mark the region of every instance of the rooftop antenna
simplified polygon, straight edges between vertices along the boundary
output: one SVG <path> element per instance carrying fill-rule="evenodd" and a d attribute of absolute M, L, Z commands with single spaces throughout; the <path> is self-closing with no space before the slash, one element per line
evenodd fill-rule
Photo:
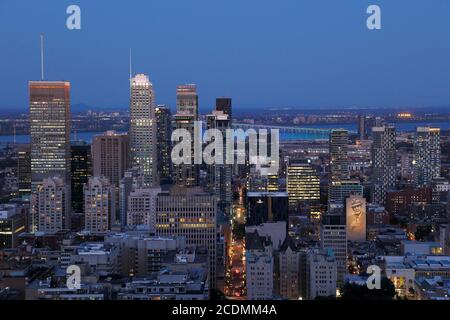
<path fill-rule="evenodd" d="M 44 81 L 44 36 L 41 32 L 40 36 L 41 44 L 41 81 Z"/>
<path fill-rule="evenodd" d="M 129 52 L 129 78 L 131 82 L 132 76 L 132 50 L 130 47 Z"/>

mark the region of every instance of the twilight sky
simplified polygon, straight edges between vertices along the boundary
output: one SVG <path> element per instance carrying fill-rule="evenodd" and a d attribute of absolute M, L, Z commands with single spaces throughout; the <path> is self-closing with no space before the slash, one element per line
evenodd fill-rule
<path fill-rule="evenodd" d="M 72 84 L 72 105 L 81 103 L 100 108 L 126 108 L 128 104 L 128 49 L 133 48 L 133 72 L 148 73 L 155 89 L 157 101 L 175 107 L 175 86 L 182 83 L 197 83 L 201 109 L 211 109 L 216 96 L 232 96 L 235 108 L 276 107 L 308 108 L 315 107 L 354 106 L 367 107 L 450 106 L 450 1 L 446 0 L 165 0 L 27 0 L 0 0 L 0 110 L 27 108 L 27 80 L 40 78 L 39 35 L 42 31 L 46 38 L 46 79 L 51 80 L 69 80 Z M 369 31 L 366 27 L 366 9 L 371 4 L 380 5 L 382 10 L 382 31 Z M 66 8 L 73 3 L 81 7 L 82 29 L 71 31 L 66 28 Z"/>

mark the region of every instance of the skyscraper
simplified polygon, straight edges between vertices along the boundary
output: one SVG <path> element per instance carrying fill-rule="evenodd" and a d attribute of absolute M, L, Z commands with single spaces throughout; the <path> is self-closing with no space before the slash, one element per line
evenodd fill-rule
<path fill-rule="evenodd" d="M 85 206 L 84 204 L 85 212 L 85 230 L 95 233 L 101 233 L 109 231 L 113 222 L 115 222 L 115 215 L 116 193 L 114 185 L 109 182 L 108 178 L 96 176 L 90 178 L 87 184 L 84 185 L 84 196 Z"/>
<path fill-rule="evenodd" d="M 121 226 L 123 227 L 127 225 L 127 220 L 128 206 L 129 196 L 132 191 L 143 188 L 144 185 L 143 180 L 142 168 L 136 167 L 126 171 L 124 177 L 121 179 L 119 189 L 119 208 Z"/>
<path fill-rule="evenodd" d="M 67 210 L 69 207 L 64 205 L 67 203 L 67 197 L 70 193 L 70 189 L 66 184 L 63 178 L 57 177 L 46 178 L 39 184 L 35 185 L 35 190 L 32 194 L 30 207 L 31 213 L 31 227 L 33 232 L 37 232 L 54 233 L 63 230 L 68 230 L 70 226 L 70 216 Z"/>
<path fill-rule="evenodd" d="M 330 134 L 329 146 L 330 152 L 330 163 L 331 181 L 344 180 L 349 178 L 348 157 L 348 146 L 349 140 L 348 135 L 348 131 L 344 129 L 333 129 Z"/>
<path fill-rule="evenodd" d="M 176 129 L 185 129 L 190 134 L 191 140 L 191 164 L 182 164 L 174 166 L 174 173 L 177 184 L 189 187 L 198 186 L 199 176 L 199 165 L 194 163 L 194 156 L 195 150 L 194 146 L 195 134 L 195 123 L 198 119 L 198 97 L 196 87 L 194 84 L 189 84 L 185 85 L 179 85 L 177 88 L 177 112 L 175 116 L 175 125 Z"/>
<path fill-rule="evenodd" d="M 414 158 L 413 162 L 415 183 L 418 187 L 427 186 L 432 182 L 433 178 L 440 177 L 441 167 L 441 158 L 440 135 L 440 128 L 422 127 L 417 127 L 416 136 L 414 142 Z"/>
<path fill-rule="evenodd" d="M 158 155 L 157 157 L 158 169 L 159 177 L 161 184 L 170 183 L 172 180 L 172 169 L 171 152 L 172 146 L 171 142 L 172 124 L 172 117 L 170 109 L 166 106 L 162 105 L 158 105 L 155 110 L 157 125 L 157 151 Z"/>
<path fill-rule="evenodd" d="M 385 205 L 386 199 L 386 192 L 390 189 L 394 188 L 396 183 L 396 169 L 397 165 L 396 152 L 396 134 L 394 126 L 385 126 L 381 127 L 372 127 L 372 134 L 373 141 L 372 148 L 372 160 L 373 178 L 371 202 L 376 204 Z"/>
<path fill-rule="evenodd" d="M 321 249 L 332 249 L 336 260 L 337 268 L 337 281 L 338 285 L 344 284 L 344 279 L 347 272 L 347 237 L 346 224 L 343 215 L 327 215 L 322 217 L 321 232 Z"/>
<path fill-rule="evenodd" d="M 30 151 L 31 149 L 29 144 L 17 147 L 17 162 L 18 164 L 17 168 L 17 172 L 19 188 L 19 196 L 28 195 L 31 193 L 31 158 Z"/>
<path fill-rule="evenodd" d="M 92 151 L 93 173 L 94 176 L 103 176 L 107 178 L 111 184 L 118 188 L 120 181 L 123 177 L 125 172 L 129 167 L 129 140 L 127 134 L 120 134 L 113 131 L 108 131 L 104 134 L 95 136 L 92 143 Z"/>
<path fill-rule="evenodd" d="M 83 141 L 78 141 L 71 144 L 71 178 L 72 208 L 74 213 L 80 213 L 84 212 L 84 208 L 83 187 L 85 183 L 87 183 L 89 178 L 92 174 L 91 147 L 91 145 Z"/>
<path fill-rule="evenodd" d="M 231 129 L 231 120 L 228 115 L 221 111 L 214 110 L 211 114 L 207 116 L 207 128 L 218 130 L 222 133 L 222 150 L 215 150 L 216 154 L 221 151 L 223 158 L 223 163 L 221 164 L 217 163 L 213 165 L 208 165 L 208 185 L 210 189 L 215 195 L 217 198 L 218 204 L 218 208 L 227 215 L 231 215 L 232 195 L 232 165 L 225 163 L 226 147 L 226 133 L 227 129 Z"/>
<path fill-rule="evenodd" d="M 30 113 L 31 164 L 31 186 L 32 192 L 36 192 L 37 186 L 42 184 L 44 179 L 57 176 L 64 180 L 60 183 L 65 185 L 65 189 L 70 187 L 70 132 L 71 128 L 70 105 L 70 82 L 46 81 L 29 81 Z M 70 216 L 70 192 L 64 194 L 64 201 L 62 210 L 66 216 Z M 32 233 L 38 229 L 38 217 L 31 218 L 31 229 Z"/>
<path fill-rule="evenodd" d="M 316 170 L 312 166 L 310 160 L 304 160 L 302 161 L 292 161 L 287 168 L 287 189 L 289 201 L 289 207 L 296 210 L 300 204 L 316 202 L 320 200 L 320 179 Z"/>
<path fill-rule="evenodd" d="M 362 115 L 359 115 L 358 117 L 358 121 L 357 125 L 358 129 L 358 136 L 360 140 L 364 140 L 367 138 L 366 135 L 366 116 Z"/>
<path fill-rule="evenodd" d="M 157 127 L 155 115 L 153 86 L 147 75 L 139 74 L 131 79 L 130 114 L 130 129 L 129 129 L 132 166 L 138 166 L 143 169 L 144 177 L 144 182 L 146 186 L 153 186 L 158 184 L 157 169 L 157 150 L 156 145 L 157 141 L 156 134 Z"/>

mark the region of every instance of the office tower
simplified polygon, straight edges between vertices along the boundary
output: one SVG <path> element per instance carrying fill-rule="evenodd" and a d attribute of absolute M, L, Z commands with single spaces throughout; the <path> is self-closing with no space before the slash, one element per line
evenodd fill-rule
<path fill-rule="evenodd" d="M 358 195 L 363 196 L 363 187 L 359 181 L 355 180 L 343 180 L 341 181 L 336 181 L 332 183 L 329 187 L 328 201 L 328 205 L 338 205 L 345 206 L 345 199 L 352 195 Z"/>
<path fill-rule="evenodd" d="M 31 148 L 29 144 L 25 145 L 17 146 L 17 161 L 18 165 L 17 168 L 18 184 L 19 188 L 19 196 L 29 195 L 31 192 L 31 153 L 30 155 Z"/>
<path fill-rule="evenodd" d="M 120 181 L 123 177 L 125 172 L 129 167 L 129 139 L 127 134 L 120 134 L 113 131 L 108 131 L 104 134 L 93 137 L 92 148 L 93 176 L 102 176 L 107 178 L 112 185 L 118 188 Z"/>
<path fill-rule="evenodd" d="M 218 97 L 220 98 L 216 98 L 216 106 L 215 110 L 217 111 L 221 111 L 225 114 L 229 116 L 230 120 L 232 117 L 232 99 L 227 97 Z"/>
<path fill-rule="evenodd" d="M 418 127 L 416 133 L 414 144 L 414 159 L 413 161 L 415 182 L 418 187 L 424 186 L 428 186 L 434 178 L 440 177 L 441 165 L 440 128 L 422 127 Z"/>
<path fill-rule="evenodd" d="M 308 272 L 307 280 L 308 282 L 307 291 L 308 289 L 307 298 L 313 300 L 319 297 L 336 297 L 337 281 L 337 261 L 331 249 L 316 252 L 314 251 L 308 253 L 307 262 L 307 274 Z"/>
<path fill-rule="evenodd" d="M 322 217 L 321 234 L 321 249 L 332 249 L 336 260 L 337 266 L 337 280 L 338 286 L 344 283 L 345 274 L 347 273 L 347 238 L 346 225 L 344 219 L 342 215 L 326 215 Z"/>
<path fill-rule="evenodd" d="M 371 139 L 372 137 L 372 128 L 375 127 L 379 127 L 384 126 L 384 119 L 380 117 L 369 116 L 365 116 L 361 115 L 359 116 L 358 117 L 358 135 L 360 140 L 364 140 Z"/>
<path fill-rule="evenodd" d="M 95 176 L 88 179 L 88 183 L 84 185 L 84 198 L 85 230 L 94 233 L 100 233 L 109 231 L 113 223 L 115 223 L 115 215 L 116 211 L 115 207 L 116 203 L 115 196 L 116 198 L 116 191 L 114 185 L 109 182 L 108 178 L 101 176 Z"/>
<path fill-rule="evenodd" d="M 208 186 L 211 191 L 217 198 L 218 208 L 227 216 L 231 214 L 232 198 L 232 164 L 226 164 L 226 133 L 227 129 L 231 129 L 231 120 L 229 116 L 222 111 L 213 111 L 212 114 L 207 116 L 207 130 L 215 129 L 222 133 L 222 139 L 221 144 L 216 145 L 219 147 L 221 146 L 221 150 L 214 150 L 216 155 L 220 152 L 222 159 L 222 163 L 216 163 L 207 167 L 208 173 Z"/>
<path fill-rule="evenodd" d="M 348 135 L 348 131 L 343 129 L 333 129 L 330 134 L 329 147 L 330 159 L 330 163 L 331 181 L 344 180 L 349 178 L 349 171 L 348 164 L 349 166 L 348 153 L 348 146 L 349 140 Z"/>
<path fill-rule="evenodd" d="M 353 241 L 362 242 L 366 241 L 366 200 L 362 196 L 352 195 L 346 199 L 346 220 L 347 236 L 347 240 Z"/>
<path fill-rule="evenodd" d="M 70 82 L 44 81 L 30 81 L 29 86 L 30 108 L 30 128 L 31 150 L 31 176 L 32 192 L 36 191 L 38 185 L 41 185 L 44 179 L 58 176 L 62 179 L 64 185 L 70 188 L 70 133 L 71 127 L 70 104 Z M 64 214 L 70 216 L 71 195 L 66 193 L 64 196 L 65 203 L 63 205 Z M 32 225 L 31 232 L 36 231 L 38 221 L 33 219 L 31 220 Z"/>
<path fill-rule="evenodd" d="M 144 182 L 147 187 L 159 185 L 157 173 L 157 127 L 155 115 L 153 86 L 147 75 L 141 74 L 137 74 L 131 81 L 130 112 L 130 125 L 129 132 L 130 140 L 131 162 L 133 167 L 137 166 L 143 168 L 144 178 Z"/>
<path fill-rule="evenodd" d="M 382 127 L 372 127 L 372 137 L 373 141 L 372 148 L 372 158 L 373 180 L 371 196 L 371 202 L 376 204 L 385 205 L 386 201 L 386 192 L 389 190 L 394 188 L 396 184 L 396 170 L 397 166 L 396 149 L 396 134 L 394 126 L 386 126 Z"/>
<path fill-rule="evenodd" d="M 285 192 L 249 192 L 247 195 L 247 214 L 246 225 L 249 226 L 259 225 L 268 222 L 277 222 L 281 221 L 288 222 L 288 194 Z"/>
<path fill-rule="evenodd" d="M 198 97 L 195 84 L 188 84 L 186 85 L 179 85 L 177 88 L 177 112 L 174 117 L 176 129 L 185 129 L 189 133 L 191 140 L 191 159 L 190 164 L 186 164 L 174 165 L 174 175 L 176 184 L 188 187 L 193 187 L 198 185 L 199 180 L 199 165 L 194 163 L 194 155 L 195 151 L 194 144 L 194 139 L 201 139 L 200 132 L 196 138 L 195 123 L 198 119 Z"/>
<path fill-rule="evenodd" d="M 35 190 L 32 194 L 31 201 L 31 228 L 34 232 L 55 233 L 64 230 L 68 230 L 70 226 L 70 216 L 65 205 L 67 196 L 70 195 L 70 189 L 66 184 L 64 179 L 59 177 L 45 178 L 42 183 L 37 185 Z"/>
<path fill-rule="evenodd" d="M 0 250 L 16 248 L 20 243 L 18 236 L 22 233 L 26 231 L 26 216 L 28 213 L 29 208 L 28 205 L 8 204 L 0 204 Z"/>
<path fill-rule="evenodd" d="M 269 238 L 260 236 L 257 231 L 246 234 L 246 251 L 245 255 L 246 271 L 246 277 L 247 299 L 250 300 L 269 300 L 273 298 L 274 286 L 274 259 L 271 241 Z"/>
<path fill-rule="evenodd" d="M 320 201 L 320 179 L 316 169 L 312 165 L 310 160 L 304 160 L 302 161 L 291 161 L 287 168 L 286 180 L 287 186 L 287 190 L 289 202 L 289 207 L 292 209 L 297 209 L 301 206 L 319 201 Z"/>
<path fill-rule="evenodd" d="M 166 184 L 172 182 L 172 166 L 171 155 L 172 145 L 171 141 L 172 127 L 172 116 L 171 112 L 169 108 L 163 105 L 158 105 L 155 110 L 157 125 L 157 157 L 158 169 L 159 177 L 161 184 Z"/>
<path fill-rule="evenodd" d="M 288 236 L 283 244 L 280 249 L 279 254 L 279 268 L 280 286 L 279 284 L 280 295 L 285 298 L 292 300 L 298 300 L 302 296 L 300 292 L 300 284 L 301 256 L 302 254 L 296 246 L 292 238 Z"/>
<path fill-rule="evenodd" d="M 127 225 L 128 199 L 131 192 L 137 189 L 142 189 L 144 186 L 142 168 L 136 167 L 126 171 L 123 178 L 121 179 L 119 187 L 119 203 L 120 223 L 123 228 Z"/>
<path fill-rule="evenodd" d="M 179 236 L 186 237 L 187 245 L 198 247 L 207 248 L 209 257 L 210 288 L 216 288 L 216 277 L 217 223 L 217 205 L 215 197 L 209 193 L 205 193 L 201 188 L 190 188 L 174 187 L 168 192 L 163 192 L 158 195 L 157 200 L 156 229 L 156 235 L 165 237 L 168 236 Z"/>
<path fill-rule="evenodd" d="M 83 141 L 77 141 L 71 143 L 71 180 L 72 208 L 74 213 L 84 213 L 84 207 L 83 188 L 85 183 L 87 183 L 89 178 L 92 174 L 91 147 L 91 145 Z"/>
<path fill-rule="evenodd" d="M 149 227 L 150 232 L 155 233 L 156 217 L 156 211 L 157 195 L 161 192 L 161 188 L 143 188 L 133 190 L 129 195 L 128 199 L 127 222 L 127 226 L 132 227 L 143 225 L 145 225 Z"/>
<path fill-rule="evenodd" d="M 366 135 L 366 116 L 360 115 L 359 114 L 357 122 L 358 130 L 358 136 L 360 140 L 364 140 L 367 138 Z"/>

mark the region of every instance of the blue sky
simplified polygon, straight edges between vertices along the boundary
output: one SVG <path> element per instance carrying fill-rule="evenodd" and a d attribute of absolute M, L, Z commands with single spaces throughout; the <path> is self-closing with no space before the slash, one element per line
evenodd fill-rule
<path fill-rule="evenodd" d="M 157 102 L 175 106 L 175 85 L 183 83 L 197 83 L 199 92 L 201 109 L 211 109 L 215 96 L 232 96 L 235 108 L 278 107 L 311 108 L 340 106 L 381 107 L 450 106 L 450 1 L 446 0 L 229 0 L 130 0 L 126 1 L 82 0 L 42 0 L 36 1 L 0 0 L 0 109 L 27 108 L 27 80 L 40 78 L 39 35 L 42 31 L 46 37 L 46 78 L 50 80 L 69 80 L 72 84 L 72 104 L 82 103 L 97 107 L 128 107 L 128 49 L 133 48 L 133 71 L 149 74 L 155 89 Z M 82 31 L 69 31 L 66 27 L 66 7 L 71 4 L 80 5 L 82 12 Z M 381 5 L 383 30 L 369 31 L 366 27 L 366 9 L 371 4 Z"/>

